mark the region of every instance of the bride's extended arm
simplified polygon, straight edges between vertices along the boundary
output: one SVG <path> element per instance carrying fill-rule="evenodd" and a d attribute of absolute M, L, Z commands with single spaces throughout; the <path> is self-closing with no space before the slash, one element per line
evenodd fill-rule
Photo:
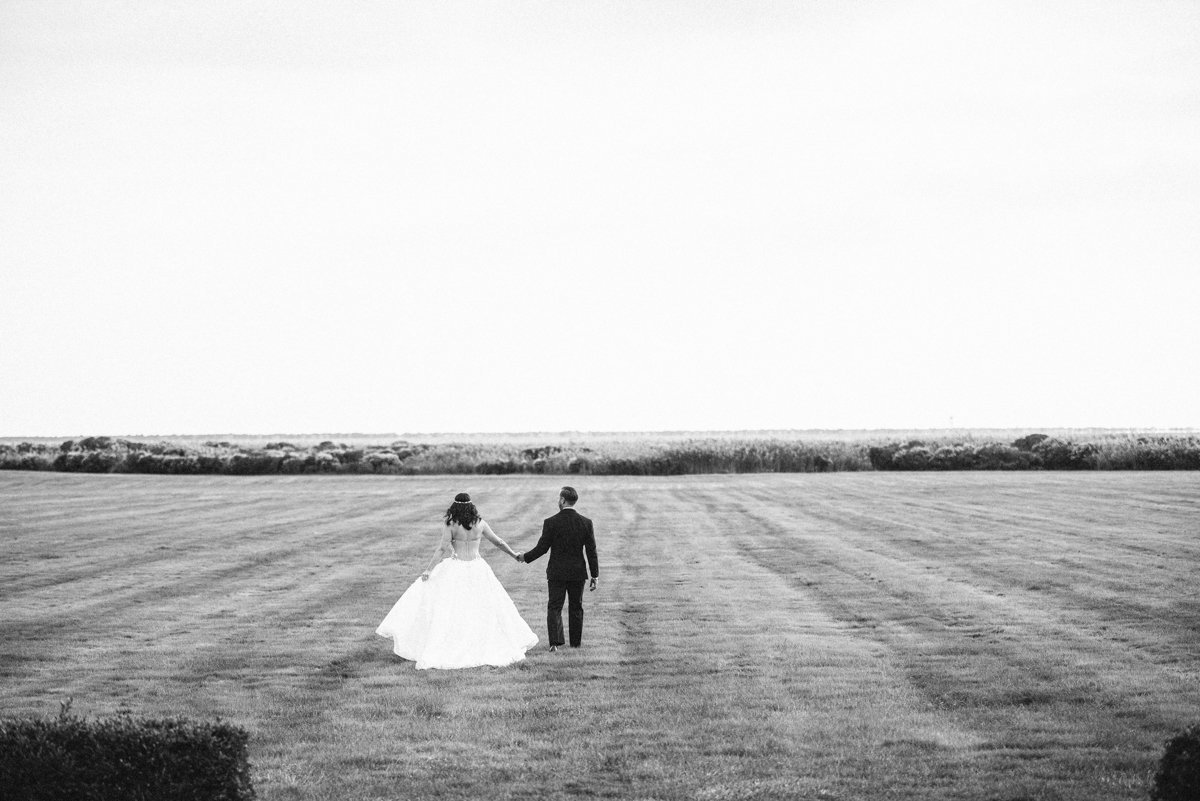
<path fill-rule="evenodd" d="M 517 554 L 505 541 L 495 534 L 487 522 L 483 521 L 480 525 L 480 529 L 482 534 L 499 549 L 506 553 L 509 556 L 515 558 Z"/>
<path fill-rule="evenodd" d="M 451 539 L 451 532 L 449 526 L 446 526 L 439 538 L 438 543 L 433 553 L 426 569 L 422 574 L 422 579 L 428 579 L 431 571 L 444 557 L 448 549 L 452 548 L 450 541 Z"/>

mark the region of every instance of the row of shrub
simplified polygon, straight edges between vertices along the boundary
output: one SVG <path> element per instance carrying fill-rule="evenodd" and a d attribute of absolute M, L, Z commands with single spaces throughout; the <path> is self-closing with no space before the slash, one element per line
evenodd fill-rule
<path fill-rule="evenodd" d="M 69 715 L 65 704 L 63 713 L 55 720 L 27 719 L 0 720 L 0 782 L 5 798 L 47 801 L 86 799 L 93 801 L 158 801 L 251 801 L 256 797 L 247 756 L 248 735 L 244 729 L 220 722 L 195 722 L 184 719 L 136 719 L 127 715 L 90 721 Z M 1168 740 L 1149 789 L 1149 801 L 1194 801 L 1200 797 L 1200 725 L 1194 725 Z"/>
<path fill-rule="evenodd" d="M 1145 436 L 1111 439 L 1098 442 L 1077 442 L 1062 440 L 1042 434 L 1031 434 L 1010 443 L 985 442 L 981 443 L 912 441 L 868 447 L 868 458 L 874 470 L 1027 470 L 1034 469 L 1067 470 L 1200 470 L 1200 436 Z"/>
<path fill-rule="evenodd" d="M 197 722 L 184 719 L 142 719 L 126 715 L 90 720 L 68 714 L 66 707 L 57 719 L 2 719 L 0 725 L 0 791 L 3 798 L 54 801 L 70 799 L 116 801 L 172 799 L 176 801 L 249 801 L 255 797 L 247 754 L 248 734 L 244 729 L 222 722 Z"/>
<path fill-rule="evenodd" d="M 332 441 L 301 447 L 285 442 L 270 442 L 261 447 L 247 447 L 224 441 L 190 445 L 95 437 L 53 445 L 24 442 L 14 445 L 0 444 L 0 469 L 106 473 L 267 475 L 285 474 L 530 474 L 671 475 L 721 473 L 808 472 L 876 470 L 1200 470 L 1200 437 L 1193 435 L 1109 436 L 1090 441 L 1074 441 L 1034 433 L 1011 442 L 975 441 L 969 438 L 896 441 L 703 438 L 680 441 L 592 441 L 588 444 L 526 446 L 479 442 L 412 443 L 401 439 L 386 445 L 353 446 Z"/>
<path fill-rule="evenodd" d="M 702 441 L 659 445 L 620 443 L 596 446 L 575 445 L 527 447 L 472 443 L 417 444 L 399 440 L 388 445 L 357 447 L 331 442 L 303 448 L 286 443 L 269 443 L 263 448 L 240 447 L 226 442 L 207 442 L 200 446 L 183 446 L 166 442 L 148 443 L 100 437 L 54 445 L 23 443 L 14 446 L 0 444 L 0 469 L 109 473 L 265 475 L 327 473 L 354 474 L 536 474 L 667 475 L 740 472 L 803 472 L 870 469 L 860 444 L 847 442 L 809 443 L 773 441 Z"/>
<path fill-rule="evenodd" d="M 141 719 L 126 715 L 89 721 L 69 714 L 66 703 L 58 719 L 0 719 L 0 782 L 5 798 L 50 801 L 85 798 L 94 801 L 128 801 L 170 799 L 177 801 L 251 801 L 256 797 L 247 756 L 248 733 L 242 728 L 220 722 L 196 722 L 183 719 Z M 1194 725 L 1169 739 L 1154 774 L 1149 795 L 1151 801 L 1194 801 L 1200 797 L 1200 725 Z"/>

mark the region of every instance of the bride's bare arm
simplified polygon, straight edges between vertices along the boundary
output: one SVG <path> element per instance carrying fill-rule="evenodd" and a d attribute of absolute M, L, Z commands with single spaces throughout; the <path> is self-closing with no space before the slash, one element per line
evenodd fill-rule
<path fill-rule="evenodd" d="M 480 530 L 483 535 L 499 549 L 506 553 L 507 555 L 515 558 L 517 554 L 506 542 L 497 535 L 494 532 L 486 521 L 481 521 Z"/>
<path fill-rule="evenodd" d="M 432 570 L 444 557 L 451 548 L 451 530 L 447 525 L 440 536 L 436 547 L 433 553 L 426 569 L 422 574 L 422 579 L 428 579 L 429 575 Z"/>

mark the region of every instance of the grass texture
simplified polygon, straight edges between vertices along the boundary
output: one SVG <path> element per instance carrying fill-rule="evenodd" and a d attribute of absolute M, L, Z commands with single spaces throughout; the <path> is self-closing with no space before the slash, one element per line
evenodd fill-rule
<path fill-rule="evenodd" d="M 544 564 L 521 566 L 492 550 L 485 556 L 543 642 L 515 667 L 421 672 L 394 656 L 372 629 L 422 568 L 452 493 L 469 490 L 496 531 L 518 549 L 531 548 L 563 480 L 552 476 L 400 477 L 200 477 L 0 473 L 0 714 L 50 716 L 70 697 L 77 713 L 221 718 L 249 729 L 254 784 L 261 799 L 487 798 L 1116 800 L 1145 798 L 1165 740 L 1200 717 L 1199 491 L 1192 473 L 854 473 L 662 477 L 573 477 L 583 512 L 595 520 L 601 565 L 600 591 L 586 595 L 584 648 L 551 654 L 544 649 Z"/>

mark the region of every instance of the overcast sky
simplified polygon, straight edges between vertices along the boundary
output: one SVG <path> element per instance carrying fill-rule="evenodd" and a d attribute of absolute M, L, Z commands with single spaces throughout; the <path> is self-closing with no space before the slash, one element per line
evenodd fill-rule
<path fill-rule="evenodd" d="M 598 2 L 363 2 L 216 0 L 0 0 L 0 435 L 968 427 L 1200 427 L 1200 2 L 753 2 L 749 0 Z"/>

